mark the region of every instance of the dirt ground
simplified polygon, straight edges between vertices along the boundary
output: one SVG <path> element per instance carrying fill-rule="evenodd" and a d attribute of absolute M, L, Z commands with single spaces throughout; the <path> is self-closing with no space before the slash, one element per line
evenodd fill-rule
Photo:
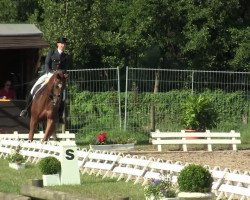
<path fill-rule="evenodd" d="M 190 151 L 186 152 L 180 151 L 167 151 L 159 152 L 155 149 L 157 148 L 150 149 L 146 149 L 141 148 L 128 152 L 131 154 L 136 155 L 145 156 L 148 158 L 152 157 L 156 158 L 160 158 L 164 160 L 179 161 L 181 161 L 183 164 L 188 163 L 193 163 L 205 165 L 210 165 L 208 166 L 213 167 L 218 166 L 222 170 L 226 168 L 230 169 L 230 171 L 236 170 L 240 170 L 242 172 L 246 171 L 250 172 L 250 150 L 240 150 L 236 151 L 228 150 L 219 150 L 210 152 L 202 150 L 196 151 Z"/>

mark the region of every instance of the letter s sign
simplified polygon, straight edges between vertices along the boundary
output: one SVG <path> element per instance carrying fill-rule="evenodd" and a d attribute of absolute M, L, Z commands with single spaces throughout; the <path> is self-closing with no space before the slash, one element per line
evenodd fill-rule
<path fill-rule="evenodd" d="M 69 160 L 73 160 L 75 158 L 74 154 L 74 150 L 70 149 L 67 149 L 66 152 L 66 159 Z"/>

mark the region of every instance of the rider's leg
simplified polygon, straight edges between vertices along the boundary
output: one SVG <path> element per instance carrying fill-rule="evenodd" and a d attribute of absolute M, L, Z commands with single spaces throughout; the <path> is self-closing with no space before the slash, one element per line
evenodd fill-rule
<path fill-rule="evenodd" d="M 36 87 L 41 87 L 40 85 L 48 79 L 48 75 L 50 78 L 50 73 L 47 74 L 45 74 L 40 77 L 33 86 L 27 98 L 26 103 L 25 109 L 21 111 L 20 116 L 23 117 L 27 117 L 28 115 L 28 111 L 31 106 L 32 102 L 32 100 L 34 96 L 39 89 L 39 88 Z"/>
<path fill-rule="evenodd" d="M 62 101 L 60 103 L 58 113 L 59 119 L 59 123 L 64 124 L 65 122 L 63 118 L 63 116 L 65 105 L 66 94 L 65 90 L 64 90 L 61 95 L 62 95 Z"/>
<path fill-rule="evenodd" d="M 45 74 L 40 77 L 33 86 L 30 92 L 33 96 L 34 96 L 34 95 L 39 89 L 36 87 L 41 87 L 41 84 L 42 86 L 44 82 L 50 77 L 49 74 L 50 73 L 46 74 Z"/>
<path fill-rule="evenodd" d="M 20 116 L 23 117 L 27 117 L 28 115 L 28 111 L 32 103 L 32 101 L 33 97 L 31 93 L 29 93 L 28 97 L 27 97 L 25 109 L 21 111 Z"/>
<path fill-rule="evenodd" d="M 58 112 L 59 118 L 59 123 L 63 124 L 64 122 L 63 116 L 64 110 L 64 101 L 60 101 L 62 102 L 60 103 Z"/>

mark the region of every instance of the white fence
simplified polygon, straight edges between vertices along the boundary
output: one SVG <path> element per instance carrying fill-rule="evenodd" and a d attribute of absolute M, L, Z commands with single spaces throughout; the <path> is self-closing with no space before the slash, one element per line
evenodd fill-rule
<path fill-rule="evenodd" d="M 117 180 L 125 179 L 127 181 L 133 181 L 134 184 L 139 183 L 146 184 L 148 180 L 152 178 L 159 179 L 161 174 L 172 172 L 174 176 L 172 180 L 176 182 L 179 173 L 186 164 L 180 162 L 166 161 L 160 159 L 150 158 L 143 156 L 129 155 L 125 155 L 119 152 L 92 150 L 84 149 L 77 150 L 79 169 L 80 167 L 82 173 L 94 174 L 103 176 L 103 178 L 108 177 L 117 178 Z M 232 199 L 249 200 L 250 198 L 250 172 L 241 172 L 237 170 L 232 171 L 228 169 L 223 170 L 218 167 L 212 167 L 206 166 L 210 171 L 214 179 L 212 190 L 216 195 L 218 200 L 222 198 Z M 38 141 L 30 142 L 22 140 L 10 139 L 0 139 L 0 158 L 6 158 L 12 149 L 20 148 L 20 153 L 26 157 L 26 162 L 37 163 L 42 158 L 49 155 L 59 158 L 60 150 L 59 142 L 53 142 L 41 143 Z"/>
<path fill-rule="evenodd" d="M 198 145 L 203 144 L 207 146 L 207 151 L 212 151 L 212 145 L 224 144 L 228 144 L 232 145 L 232 148 L 235 152 L 237 149 L 237 144 L 241 144 L 240 135 L 241 134 L 232 130 L 229 132 L 211 132 L 207 129 L 206 132 L 188 132 L 188 133 L 183 130 L 180 132 L 161 132 L 158 130 L 154 131 L 156 132 L 151 132 L 152 143 L 153 145 L 157 145 L 158 151 L 162 151 L 162 145 L 175 145 L 177 144 L 182 145 L 183 151 L 187 151 L 187 145 L 189 145 L 193 144 Z"/>
<path fill-rule="evenodd" d="M 18 133 L 18 131 L 14 131 L 12 135 L 12 133 L 8 134 L 0 134 L 0 139 L 6 139 L 4 138 L 8 139 L 23 140 L 28 140 L 28 134 L 26 133 Z M 73 133 L 68 132 L 70 131 L 65 131 L 65 133 L 57 133 L 56 135 L 57 139 L 64 140 L 75 140 L 75 134 Z M 42 140 L 44 137 L 44 132 L 42 131 L 38 132 L 40 133 L 35 133 L 33 139 L 36 140 Z M 53 136 L 52 137 L 53 139 Z"/>

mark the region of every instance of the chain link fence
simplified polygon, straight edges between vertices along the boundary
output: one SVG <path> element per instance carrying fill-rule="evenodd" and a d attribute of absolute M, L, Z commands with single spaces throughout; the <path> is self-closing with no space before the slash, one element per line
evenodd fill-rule
<path fill-rule="evenodd" d="M 214 103 L 216 108 L 220 114 L 220 121 L 218 124 L 217 129 L 222 131 L 230 129 L 236 129 L 248 124 L 250 78 L 250 74 L 246 72 L 201 71 L 191 70 L 150 69 L 142 68 L 127 68 L 125 73 L 121 74 L 118 68 L 109 68 L 105 69 L 93 69 L 71 70 L 69 72 L 66 113 L 67 119 L 66 129 L 72 132 L 86 132 L 93 131 L 97 132 L 111 130 L 141 131 L 146 132 L 156 128 L 166 131 L 172 131 L 181 130 L 180 117 L 180 103 L 184 101 L 190 95 L 194 93 L 205 93 L 214 97 Z M 119 85 L 121 84 L 121 88 L 126 88 L 122 92 Z M 122 81 L 120 77 L 125 77 Z"/>
<path fill-rule="evenodd" d="M 145 131 L 148 132 L 151 130 L 160 129 L 164 131 L 179 131 L 184 128 L 181 124 L 181 120 L 180 116 L 181 110 L 181 103 L 185 101 L 187 97 L 194 93 L 199 94 L 203 94 L 213 97 L 214 105 L 219 115 L 217 130 L 223 131 L 233 129 L 239 129 L 242 125 L 246 125 L 248 121 L 249 105 L 249 86 L 250 74 L 246 72 L 203 71 L 189 70 L 152 69 L 138 68 L 127 68 L 127 73 L 125 103 L 125 108 L 124 129 L 129 130 Z"/>
<path fill-rule="evenodd" d="M 112 129 L 121 129 L 121 125 L 122 121 L 121 116 L 121 106 L 119 78 L 119 70 L 116 68 L 109 68 L 105 69 L 89 69 L 73 70 L 69 70 L 69 76 L 67 96 L 66 111 L 66 129 L 72 132 L 78 132 L 82 133 L 92 131 L 104 131 Z"/>

